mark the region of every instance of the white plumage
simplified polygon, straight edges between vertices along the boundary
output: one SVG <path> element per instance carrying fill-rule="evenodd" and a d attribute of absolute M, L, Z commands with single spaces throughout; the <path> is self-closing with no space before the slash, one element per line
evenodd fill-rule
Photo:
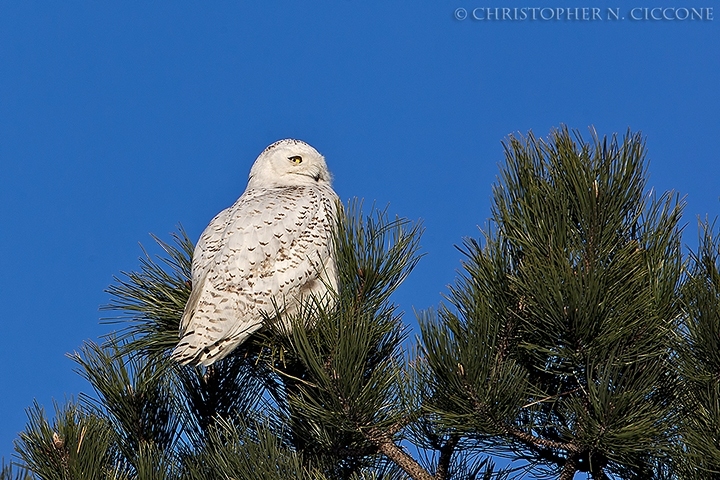
<path fill-rule="evenodd" d="M 272 316 L 274 310 L 273 302 L 287 313 L 294 313 L 301 299 L 311 294 L 320 296 L 337 285 L 337 276 L 332 247 L 332 238 L 336 215 L 338 197 L 331 187 L 330 175 L 323 157 L 311 146 L 299 140 L 285 139 L 268 146 L 259 156 L 252 167 L 247 188 L 234 205 L 218 214 L 203 232 L 195 248 L 192 265 L 192 290 L 181 321 L 180 341 L 171 356 L 180 363 L 209 365 L 227 355 L 263 325 L 263 311 Z"/>

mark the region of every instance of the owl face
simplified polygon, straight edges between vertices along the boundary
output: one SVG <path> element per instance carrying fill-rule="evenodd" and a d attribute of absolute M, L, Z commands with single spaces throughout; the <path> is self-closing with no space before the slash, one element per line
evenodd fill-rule
<path fill-rule="evenodd" d="M 274 143 L 265 149 L 256 160 L 251 170 L 248 187 L 260 187 L 283 186 L 304 185 L 321 183 L 330 184 L 330 175 L 323 156 L 318 153 L 313 147 L 302 141 L 293 139 L 285 139 Z"/>

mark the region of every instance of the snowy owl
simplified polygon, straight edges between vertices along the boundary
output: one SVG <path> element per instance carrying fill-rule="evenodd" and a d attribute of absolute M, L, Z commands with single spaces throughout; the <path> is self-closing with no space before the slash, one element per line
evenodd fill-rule
<path fill-rule="evenodd" d="M 171 356 L 181 364 L 209 365 L 227 355 L 263 325 L 263 314 L 272 316 L 276 305 L 287 314 L 296 311 L 302 298 L 311 295 L 321 296 L 337 286 L 337 275 L 332 246 L 332 238 L 336 217 L 338 197 L 331 187 L 330 175 L 323 157 L 311 146 L 301 140 L 285 139 L 268 146 L 258 157 L 251 168 L 247 188 L 235 204 L 218 214 L 203 232 L 195 248 L 192 263 L 192 289 L 181 320 L 179 342 Z"/>

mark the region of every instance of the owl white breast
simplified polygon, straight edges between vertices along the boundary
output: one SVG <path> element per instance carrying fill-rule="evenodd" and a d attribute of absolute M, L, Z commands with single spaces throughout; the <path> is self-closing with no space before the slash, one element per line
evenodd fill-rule
<path fill-rule="evenodd" d="M 263 325 L 263 312 L 272 316 L 276 304 L 288 314 L 294 313 L 303 297 L 310 295 L 322 296 L 337 285 L 337 273 L 333 256 L 332 239 L 336 218 L 338 197 L 331 187 L 330 175 L 323 157 L 313 147 L 299 140 L 285 139 L 272 144 L 261 153 L 252 166 L 246 190 L 233 205 L 216 216 L 201 235 L 194 252 L 192 266 L 192 290 L 181 321 L 180 341 L 171 356 L 180 363 L 209 365 L 227 355 Z"/>

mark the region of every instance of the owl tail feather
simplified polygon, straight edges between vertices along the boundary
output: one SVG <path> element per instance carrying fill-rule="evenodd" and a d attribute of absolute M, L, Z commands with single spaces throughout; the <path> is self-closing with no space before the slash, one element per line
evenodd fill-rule
<path fill-rule="evenodd" d="M 192 333 L 183 337 L 172 353 L 171 358 L 181 364 L 198 366 L 199 365 L 208 366 L 225 357 L 232 349 L 223 347 L 219 342 L 208 346 L 204 346 L 198 341 L 197 336 Z"/>
<path fill-rule="evenodd" d="M 243 334 L 217 340 L 213 342 L 209 342 L 207 337 L 194 332 L 188 332 L 180 341 L 173 351 L 171 358 L 181 364 L 186 365 L 199 365 L 208 366 L 219 360 L 223 359 L 242 343 L 255 331 L 259 328 L 259 326 L 249 331 L 246 330 Z"/>

